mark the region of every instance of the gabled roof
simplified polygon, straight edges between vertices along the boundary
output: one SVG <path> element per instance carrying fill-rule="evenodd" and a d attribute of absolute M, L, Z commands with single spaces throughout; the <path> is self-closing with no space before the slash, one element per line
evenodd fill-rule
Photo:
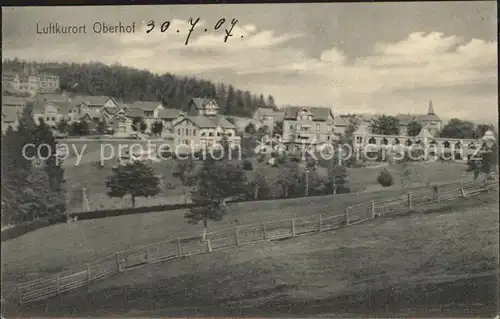
<path fill-rule="evenodd" d="M 334 119 L 334 125 L 337 126 L 347 126 L 348 124 L 348 123 L 343 117 L 339 116 L 335 116 Z"/>
<path fill-rule="evenodd" d="M 130 106 L 130 108 L 135 108 L 140 109 L 144 111 L 153 111 L 160 105 L 164 106 L 163 105 L 162 102 L 154 101 L 134 101 Z"/>
<path fill-rule="evenodd" d="M 174 119 L 178 117 L 181 112 L 181 110 L 177 109 L 166 108 L 159 111 L 159 115 L 158 113 L 159 118 L 166 119 Z"/>
<path fill-rule="evenodd" d="M 17 121 L 20 115 L 20 113 L 17 108 L 13 107 L 3 107 L 2 110 L 2 118 L 4 122 L 11 123 Z"/>
<path fill-rule="evenodd" d="M 313 121 L 326 121 L 328 118 L 331 112 L 330 108 L 312 107 L 298 107 L 294 106 L 296 107 L 286 107 L 285 112 L 285 119 L 295 119 L 297 118 L 297 114 L 303 110 L 304 109 L 308 110 L 312 115 L 313 119 Z"/>
<path fill-rule="evenodd" d="M 197 109 L 201 109 L 205 108 L 207 104 L 212 103 L 214 104 L 217 109 L 219 109 L 219 107 L 215 99 L 207 98 L 201 98 L 195 97 L 197 98 L 193 98 L 192 101 L 195 105 Z"/>
<path fill-rule="evenodd" d="M 102 120 L 104 117 L 105 116 L 101 113 L 100 112 L 86 111 L 80 117 L 80 119 L 87 117 L 91 119 L 97 118 Z"/>
<path fill-rule="evenodd" d="M 224 129 L 234 129 L 238 128 L 236 126 L 225 119 L 224 116 L 219 115 L 212 117 L 198 115 L 194 116 L 189 116 L 185 117 L 185 119 L 190 121 L 198 127 L 201 128 L 215 128 L 218 126 L 222 127 Z"/>
<path fill-rule="evenodd" d="M 124 109 L 121 107 L 104 107 L 103 106 L 102 111 L 112 115 L 115 115 L 120 111 Z"/>
<path fill-rule="evenodd" d="M 72 100 L 72 102 L 76 105 L 80 105 L 78 104 L 84 103 L 90 106 L 100 106 L 104 105 L 107 101 L 111 99 L 114 101 L 114 99 L 110 97 L 106 96 L 102 96 L 82 95 L 76 95 Z"/>

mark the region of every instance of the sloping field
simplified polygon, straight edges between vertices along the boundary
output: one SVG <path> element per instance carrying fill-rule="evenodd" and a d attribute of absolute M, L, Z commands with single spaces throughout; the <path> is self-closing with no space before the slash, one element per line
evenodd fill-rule
<path fill-rule="evenodd" d="M 2 243 L 2 269 L 3 283 L 12 280 L 19 282 L 26 281 L 57 272 L 73 269 L 81 269 L 85 263 L 91 262 L 122 250 L 155 242 L 182 237 L 199 235 L 202 231 L 202 225 L 188 225 L 184 217 L 186 210 L 129 215 L 100 219 L 80 221 L 76 223 L 54 225 Z M 213 231 L 242 225 L 311 215 L 319 213 L 331 213 L 342 214 L 346 206 L 392 196 L 397 196 L 410 190 L 394 189 L 370 193 L 350 194 L 280 200 L 239 203 L 228 205 L 229 213 L 221 222 L 209 222 L 209 230 Z"/>
<path fill-rule="evenodd" d="M 106 162 L 103 168 L 96 164 L 100 157 L 99 142 L 91 142 L 87 144 L 82 161 L 77 167 L 75 159 L 68 159 L 65 166 L 65 177 L 67 181 L 68 193 L 68 206 L 71 211 L 81 211 L 82 186 L 87 187 L 87 194 L 91 210 L 120 208 L 132 206 L 130 199 L 109 198 L 106 194 L 107 190 L 105 183 L 107 177 L 113 173 L 111 167 L 117 162 L 112 160 Z M 407 184 L 416 183 L 420 184 L 472 179 L 472 174 L 465 173 L 466 165 L 454 162 L 446 163 L 429 162 L 431 163 L 413 163 L 407 166 L 411 173 Z M 180 181 L 172 175 L 176 167 L 176 160 L 165 160 L 157 163 L 153 163 L 153 167 L 158 174 L 163 176 L 162 182 L 165 187 L 162 193 L 151 199 L 137 198 L 137 206 L 148 206 L 166 204 L 173 204 L 183 202 L 183 193 Z M 372 191 L 383 189 L 376 181 L 378 174 L 385 168 L 390 171 L 394 179 L 394 184 L 391 188 L 401 188 L 401 182 L 400 177 L 403 171 L 401 164 L 375 168 L 357 168 L 349 169 L 349 180 L 348 185 L 353 192 L 368 190 Z M 264 163 L 260 163 L 255 160 L 253 163 L 254 171 L 247 171 L 248 176 L 251 180 L 257 170 L 269 179 L 270 184 L 275 181 L 280 173 L 280 168 L 268 166 Z M 319 167 L 318 171 L 320 175 L 326 176 L 325 168 Z M 117 142 L 115 148 L 118 153 L 118 144 L 127 142 Z M 105 149 L 105 155 L 109 156 L 109 149 Z M 77 149 L 81 151 L 82 145 L 78 145 Z M 144 140 L 135 142 L 145 144 Z"/>
<path fill-rule="evenodd" d="M 148 266 L 120 274 L 75 292 L 18 309 L 23 315 L 67 316 L 70 309 L 76 316 L 130 316 L 134 317 L 199 316 L 260 316 L 305 317 L 321 315 L 331 317 L 358 315 L 362 317 L 369 315 L 388 317 L 396 315 L 431 317 L 440 316 L 489 317 L 496 311 L 498 281 L 494 272 L 498 266 L 498 198 L 491 195 L 479 195 L 473 199 L 456 201 L 456 205 L 466 207 L 450 212 L 413 215 L 388 219 L 381 219 L 329 232 L 282 241 L 266 242 Z"/>

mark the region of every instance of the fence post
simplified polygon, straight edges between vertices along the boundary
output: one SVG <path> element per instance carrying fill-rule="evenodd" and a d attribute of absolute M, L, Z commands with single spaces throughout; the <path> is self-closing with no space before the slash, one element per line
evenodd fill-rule
<path fill-rule="evenodd" d="M 235 233 L 236 245 L 239 246 L 240 244 L 239 236 L 239 232 L 238 227 L 235 227 Z"/>
<path fill-rule="evenodd" d="M 322 230 L 322 218 L 321 213 L 318 214 L 319 232 L 323 231 Z"/>
<path fill-rule="evenodd" d="M 436 187 L 437 200 L 438 204 L 440 202 L 439 187 L 437 184 Z"/>
<path fill-rule="evenodd" d="M 465 192 L 463 188 L 460 188 L 462 196 L 465 198 L 467 197 Z"/>
<path fill-rule="evenodd" d="M 345 210 L 345 219 L 346 225 L 349 225 L 349 207 L 346 207 Z"/>
<path fill-rule="evenodd" d="M 179 237 L 177 240 L 177 244 L 178 256 L 181 257 L 182 257 L 182 252 L 181 241 Z"/>
<path fill-rule="evenodd" d="M 211 244 L 210 243 L 210 239 L 208 239 L 206 240 L 207 250 L 208 252 L 212 252 Z"/>
<path fill-rule="evenodd" d="M 85 264 L 86 269 L 87 273 L 87 281 L 90 282 L 91 280 L 91 275 L 90 266 L 89 264 Z"/>
<path fill-rule="evenodd" d="M 264 223 L 262 223 L 263 239 L 263 240 L 267 240 L 267 233 L 266 224 Z"/>
<path fill-rule="evenodd" d="M 411 192 L 409 193 L 408 194 L 408 208 L 411 209 L 412 207 L 412 196 Z"/>
<path fill-rule="evenodd" d="M 57 293 L 58 296 L 60 293 L 60 274 L 57 274 L 56 277 Z"/>
<path fill-rule="evenodd" d="M 375 218 L 375 203 L 372 199 L 371 204 L 371 212 L 372 218 Z"/>
<path fill-rule="evenodd" d="M 291 227 L 292 233 L 292 237 L 295 237 L 296 235 L 295 225 L 295 221 L 293 217 L 291 220 Z"/>
<path fill-rule="evenodd" d="M 147 247 L 145 247 L 144 251 L 145 255 L 145 259 L 148 264 L 149 262 L 149 257 Z"/>
<path fill-rule="evenodd" d="M 121 262 L 120 259 L 120 253 L 118 252 L 116 252 L 116 260 L 118 271 L 118 272 L 122 272 Z"/>

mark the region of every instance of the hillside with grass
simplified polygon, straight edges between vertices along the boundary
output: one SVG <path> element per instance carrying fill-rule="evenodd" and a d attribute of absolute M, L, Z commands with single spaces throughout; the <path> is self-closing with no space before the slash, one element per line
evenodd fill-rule
<path fill-rule="evenodd" d="M 196 316 L 293 316 L 302 317 L 319 316 L 334 317 L 369 316 L 432 317 L 441 316 L 492 317 L 496 311 L 498 279 L 498 193 L 489 193 L 466 199 L 460 199 L 437 208 L 431 213 L 378 219 L 365 223 L 318 234 L 281 241 L 258 243 L 153 265 L 128 271 L 74 292 L 14 310 L 12 314 L 57 316 L 72 308 L 80 316 L 133 316 L 137 317 Z M 122 231 L 120 242 L 136 240 Z M 248 210 L 241 213 L 241 218 L 252 214 Z M 79 231 L 82 240 L 88 233 Z M 134 234 L 147 233 L 144 229 Z"/>

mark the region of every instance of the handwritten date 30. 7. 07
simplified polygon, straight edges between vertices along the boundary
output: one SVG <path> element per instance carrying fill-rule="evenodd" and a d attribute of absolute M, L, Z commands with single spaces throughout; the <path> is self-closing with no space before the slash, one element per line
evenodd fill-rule
<path fill-rule="evenodd" d="M 191 18 L 190 17 L 188 21 L 190 26 L 189 32 L 187 36 L 185 41 L 185 45 L 188 45 L 191 34 L 195 30 L 196 26 L 200 20 L 199 17 L 195 19 Z M 237 19 L 233 18 L 225 29 L 224 43 L 225 41 L 226 43 L 229 37 L 233 36 L 232 32 L 234 27 L 238 21 Z M 160 32 L 163 33 L 167 32 L 171 24 L 171 21 L 164 21 L 160 26 Z M 218 30 L 226 24 L 226 19 L 221 17 L 214 26 L 214 30 Z M 155 21 L 152 20 L 148 22 L 147 27 L 146 33 L 148 34 L 153 31 L 156 27 Z M 209 30 L 207 28 L 203 30 L 206 32 Z M 176 30 L 177 34 L 181 30 Z"/>

